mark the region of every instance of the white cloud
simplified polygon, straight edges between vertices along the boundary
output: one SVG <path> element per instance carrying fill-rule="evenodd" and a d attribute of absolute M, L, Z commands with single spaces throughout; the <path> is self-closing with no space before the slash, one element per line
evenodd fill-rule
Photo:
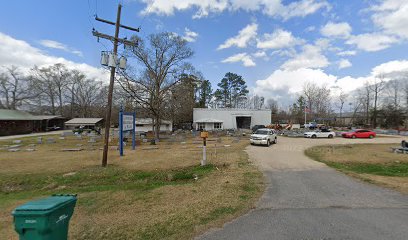
<path fill-rule="evenodd" d="M 293 2 L 286 6 L 282 7 L 283 8 L 279 10 L 281 11 L 277 13 L 276 14 L 281 17 L 285 20 L 287 20 L 294 17 L 304 17 L 308 15 L 312 14 L 319 10 L 324 8 L 329 9 L 330 9 L 330 5 L 325 1 L 317 0 L 300 0 L 302 1 Z M 268 9 L 267 6 L 266 9 Z"/>
<path fill-rule="evenodd" d="M 353 56 L 357 54 L 357 52 L 352 50 L 348 50 L 350 51 L 344 51 L 337 53 L 337 55 L 342 56 Z"/>
<path fill-rule="evenodd" d="M 271 56 L 278 55 L 276 56 L 285 57 L 289 57 L 294 58 L 297 53 L 295 49 L 294 48 L 290 48 L 288 49 L 284 49 L 276 50 L 271 53 Z"/>
<path fill-rule="evenodd" d="M 256 65 L 251 56 L 246 53 L 240 53 L 229 57 L 223 60 L 222 59 L 222 63 L 227 63 L 242 62 L 244 67 L 251 67 L 256 66 Z"/>
<path fill-rule="evenodd" d="M 218 50 L 233 47 L 231 46 L 236 46 L 240 48 L 245 48 L 250 40 L 254 39 L 256 37 L 257 33 L 258 25 L 255 23 L 253 23 L 246 26 L 246 27 L 239 31 L 238 35 L 234 37 L 228 39 L 222 44 L 218 47 Z"/>
<path fill-rule="evenodd" d="M 185 28 L 185 32 L 183 37 L 186 41 L 191 42 L 195 42 L 197 39 L 199 35 L 198 33 L 194 32 L 187 28 Z"/>
<path fill-rule="evenodd" d="M 228 0 L 171 0 L 173 1 L 165 0 L 157 0 L 153 1 L 149 0 L 141 0 L 146 4 L 146 8 L 142 12 L 142 14 L 146 14 L 155 13 L 161 15 L 174 15 L 175 11 L 184 11 L 193 8 L 197 9 L 197 12 L 193 16 L 193 18 L 199 18 L 207 16 L 211 13 L 216 13 L 224 11 L 228 6 Z"/>
<path fill-rule="evenodd" d="M 356 45 L 358 49 L 359 49 L 370 52 L 380 51 L 389 47 L 393 44 L 400 42 L 397 38 L 380 33 L 367 33 L 363 34 L 352 36 L 346 41 L 346 44 L 352 45 Z"/>
<path fill-rule="evenodd" d="M 259 51 L 257 52 L 256 52 L 252 55 L 257 58 L 266 57 L 267 56 L 265 51 Z"/>
<path fill-rule="evenodd" d="M 327 85 L 331 85 L 336 81 L 337 77 L 327 74 L 323 70 L 319 69 L 302 68 L 294 70 L 288 70 L 280 69 L 273 72 L 270 76 L 263 80 L 256 81 L 256 85 L 254 89 L 254 93 L 265 97 L 266 98 L 273 98 L 280 102 L 280 104 L 287 105 L 291 104 L 291 102 L 295 100 L 295 95 L 302 91 L 303 85 L 307 82 L 313 82 L 320 85 L 326 84 Z"/>
<path fill-rule="evenodd" d="M 291 32 L 286 31 L 282 29 L 277 29 L 271 34 L 264 34 L 262 39 L 259 39 L 257 43 L 257 48 L 264 49 L 278 49 L 292 47 L 299 44 L 303 43 L 303 40 L 295 38 L 292 34 Z"/>
<path fill-rule="evenodd" d="M 294 17 L 304 17 L 314 13 L 321 9 L 330 9 L 330 5 L 324 0 L 299 0 L 286 5 L 282 4 L 282 0 L 254 0 L 250 1 L 246 0 L 171 0 L 173 1 L 165 0 L 157 0 L 153 1 L 149 0 L 140 0 L 147 5 L 141 14 L 148 14 L 155 13 L 161 15 L 174 15 L 176 11 L 186 11 L 192 9 L 196 10 L 192 18 L 200 18 L 205 17 L 212 13 L 219 13 L 225 11 L 234 11 L 241 10 L 254 12 L 255 11 L 260 11 L 266 15 L 273 17 L 278 17 L 287 20 Z"/>
<path fill-rule="evenodd" d="M 319 30 L 323 36 L 329 37 L 333 37 L 346 38 L 349 36 L 350 36 L 352 29 L 350 25 L 346 22 L 337 23 L 329 22 Z"/>
<path fill-rule="evenodd" d="M 349 60 L 345 59 L 341 59 L 338 63 L 338 68 L 340 69 L 347 68 L 352 66 L 352 64 Z"/>
<path fill-rule="evenodd" d="M 45 47 L 50 48 L 62 50 L 66 52 L 68 52 L 76 55 L 82 57 L 83 55 L 81 51 L 71 48 L 64 44 L 56 41 L 50 40 L 42 40 L 38 42 Z"/>
<path fill-rule="evenodd" d="M 371 9 L 374 13 L 372 17 L 373 22 L 387 33 L 397 35 L 404 38 L 408 39 L 408 1 L 404 0 L 384 0 L 380 5 L 374 5 Z"/>
<path fill-rule="evenodd" d="M 24 41 L 15 39 L 7 35 L 0 32 L 0 66 L 9 66 L 14 65 L 20 68 L 23 72 L 28 73 L 33 66 L 36 65 L 40 67 L 52 65 L 57 63 L 61 63 L 65 65 L 70 69 L 76 69 L 84 72 L 89 77 L 108 82 L 109 78 L 108 71 L 102 68 L 96 68 L 87 64 L 83 63 L 78 63 L 59 57 L 52 56 L 48 55 L 37 48 L 33 47 Z"/>
<path fill-rule="evenodd" d="M 381 64 L 377 66 L 372 69 L 371 75 L 376 76 L 380 75 L 381 74 L 386 76 L 389 77 L 398 79 L 399 78 L 408 78 L 408 60 L 394 60 L 396 61 L 392 61 Z"/>
<path fill-rule="evenodd" d="M 304 68 L 323 68 L 329 65 L 329 61 L 328 60 L 322 53 L 322 51 L 320 47 L 312 45 L 304 45 L 301 53 L 296 55 L 291 59 L 290 59 L 284 63 L 281 67 L 287 70 L 294 70 Z"/>
<path fill-rule="evenodd" d="M 302 90 L 303 85 L 307 82 L 312 82 L 321 85 L 325 85 L 332 89 L 342 89 L 345 93 L 350 92 L 362 87 L 368 81 L 372 81 L 379 74 L 383 74 L 388 78 L 384 79 L 387 81 L 391 79 L 400 79 L 407 76 L 408 72 L 408 60 L 400 60 L 398 61 L 392 61 L 384 63 L 373 68 L 370 74 L 366 76 L 356 77 L 347 76 L 340 78 L 337 76 L 325 73 L 322 69 L 301 68 L 294 70 L 283 69 L 275 70 L 271 75 L 264 79 L 256 81 L 254 89 L 253 88 L 254 93 L 265 97 L 266 98 L 273 98 L 279 100 L 281 104 L 286 105 L 291 104 L 295 98 Z"/>

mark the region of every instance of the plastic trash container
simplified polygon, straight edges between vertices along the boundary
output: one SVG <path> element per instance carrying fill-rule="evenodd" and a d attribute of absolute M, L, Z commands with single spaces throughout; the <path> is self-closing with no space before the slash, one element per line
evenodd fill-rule
<path fill-rule="evenodd" d="M 68 231 L 69 221 L 73 214 L 77 199 L 76 195 L 53 195 L 50 197 L 34 201 L 28 202 L 16 208 L 13 212 L 15 230 L 19 235 L 19 240 L 66 240 L 68 237 Z"/>

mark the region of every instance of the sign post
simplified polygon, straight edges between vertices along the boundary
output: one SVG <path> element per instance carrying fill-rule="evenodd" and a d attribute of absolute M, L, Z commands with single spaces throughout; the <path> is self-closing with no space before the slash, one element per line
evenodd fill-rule
<path fill-rule="evenodd" d="M 136 140 L 136 127 L 135 129 L 136 114 L 135 112 L 131 113 L 127 113 L 123 111 L 122 106 L 119 113 L 119 148 L 120 156 L 123 156 L 124 146 L 124 141 L 123 143 L 124 136 L 124 132 L 132 131 L 132 150 L 135 150 Z"/>
<path fill-rule="evenodd" d="M 206 140 L 208 137 L 208 132 L 206 131 L 202 131 L 200 134 L 200 135 L 203 140 L 203 157 L 201 162 L 201 166 L 205 166 L 206 164 L 206 159 L 207 161 L 206 154 Z"/>

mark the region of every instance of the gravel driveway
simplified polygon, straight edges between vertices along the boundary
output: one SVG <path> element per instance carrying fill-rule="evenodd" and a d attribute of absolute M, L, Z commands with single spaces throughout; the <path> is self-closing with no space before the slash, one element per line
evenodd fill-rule
<path fill-rule="evenodd" d="M 280 137 L 278 144 L 270 147 L 249 146 L 247 150 L 252 161 L 256 163 L 264 173 L 267 184 L 266 190 L 255 209 L 233 221 L 224 225 L 222 229 L 213 229 L 197 239 L 371 239 L 383 239 L 404 240 L 408 239 L 408 196 L 394 191 L 372 185 L 349 177 L 332 169 L 321 163 L 313 161 L 304 155 L 304 150 L 313 146 L 329 144 L 368 143 L 400 143 L 402 138 L 350 139 L 337 138 L 333 139 L 309 139 Z"/>

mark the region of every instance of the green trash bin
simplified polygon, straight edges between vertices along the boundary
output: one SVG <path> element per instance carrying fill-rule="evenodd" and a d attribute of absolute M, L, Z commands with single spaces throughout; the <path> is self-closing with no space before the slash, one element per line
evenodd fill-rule
<path fill-rule="evenodd" d="M 19 240 L 66 240 L 68 237 L 68 231 L 69 221 L 73 214 L 77 199 L 76 195 L 53 195 L 47 198 L 29 202 L 18 207 L 11 213 L 14 217 L 14 223 L 15 229 L 19 236 Z"/>

